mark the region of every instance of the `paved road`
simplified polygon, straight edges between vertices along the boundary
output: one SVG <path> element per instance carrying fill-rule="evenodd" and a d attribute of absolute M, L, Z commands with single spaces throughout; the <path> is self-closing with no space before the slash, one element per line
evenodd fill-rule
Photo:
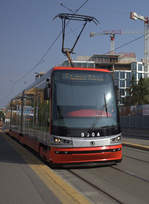
<path fill-rule="evenodd" d="M 82 194 L 74 188 L 53 171 L 50 167 L 42 162 L 38 157 L 18 143 L 16 141 L 0 131 L 0 192 L 0 203 L 5 204 L 49 204 L 57 204 L 61 203 L 68 204 L 77 204 L 75 203 L 89 204 L 92 202 L 88 199 Z"/>
<path fill-rule="evenodd" d="M 96 203 L 134 203 L 149 204 L 149 198 L 148 194 L 149 184 L 149 151 L 136 149 L 126 146 L 123 149 L 123 155 L 124 155 L 122 163 L 114 167 L 100 166 L 92 168 L 80 168 L 60 169 L 53 171 L 47 166 L 37 159 L 32 159 L 31 152 L 29 155 L 26 163 L 26 152 L 17 153 L 13 148 L 20 149 L 17 147 L 22 147 L 4 134 L 0 132 L 0 203 L 5 204 L 43 204 L 50 203 L 54 204 L 63 203 L 81 203 L 86 204 L 91 202 Z M 136 145 L 138 138 L 132 138 L 131 145 Z M 124 142 L 129 143 L 127 136 Z M 81 196 L 78 195 L 78 192 L 82 192 Z M 13 146 L 9 140 L 13 141 Z M 142 143 L 141 139 L 141 146 L 145 146 Z M 62 177 L 66 180 L 61 181 Z M 60 190 L 58 190 L 58 186 L 60 186 Z M 63 188 L 63 192 L 59 191 Z M 65 194 L 69 194 L 69 197 Z M 83 193 L 84 197 L 81 197 Z"/>
<path fill-rule="evenodd" d="M 56 170 L 59 174 L 74 186 L 94 203 L 105 203 L 109 204 L 116 203 L 120 203 L 133 204 L 131 203 L 140 204 L 149 204 L 149 197 L 148 193 L 149 185 L 149 130 L 134 130 L 130 129 L 132 130 L 127 130 L 127 134 L 124 135 L 123 140 L 123 161 L 116 166 L 108 167 L 110 166 L 102 166 L 98 165 L 93 168 L 75 168 L 64 170 Z"/>
<path fill-rule="evenodd" d="M 0 133 L 0 203 L 3 204 L 47 204 L 52 203 L 57 204 L 61 203 L 39 178 L 22 158 L 13 148 L 4 138 L 2 135 L 4 133 Z"/>
<path fill-rule="evenodd" d="M 78 189 L 85 195 L 94 203 L 115 204 L 119 203 L 120 204 L 149 204 L 149 152 L 142 150 L 134 148 L 123 146 L 123 160 L 120 164 L 112 166 L 101 166 L 99 165 L 93 168 L 80 168 L 62 169 L 56 170 L 59 174 Z"/>

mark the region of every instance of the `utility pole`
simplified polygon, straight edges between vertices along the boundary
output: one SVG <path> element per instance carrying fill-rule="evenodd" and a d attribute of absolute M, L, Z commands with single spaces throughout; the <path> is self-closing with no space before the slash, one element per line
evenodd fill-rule
<path fill-rule="evenodd" d="M 137 19 L 144 21 L 144 71 L 145 77 L 149 77 L 149 17 L 145 17 L 141 15 L 139 15 L 135 12 L 130 12 L 130 19 L 135 20 L 139 20 Z"/>

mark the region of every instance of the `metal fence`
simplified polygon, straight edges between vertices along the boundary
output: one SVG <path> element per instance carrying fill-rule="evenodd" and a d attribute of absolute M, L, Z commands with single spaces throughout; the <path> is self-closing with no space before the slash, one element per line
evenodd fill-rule
<path fill-rule="evenodd" d="M 141 115 L 130 115 L 128 116 L 121 116 L 120 119 L 120 123 L 122 128 L 130 128 L 145 129 L 149 129 L 149 115 L 145 116 Z"/>

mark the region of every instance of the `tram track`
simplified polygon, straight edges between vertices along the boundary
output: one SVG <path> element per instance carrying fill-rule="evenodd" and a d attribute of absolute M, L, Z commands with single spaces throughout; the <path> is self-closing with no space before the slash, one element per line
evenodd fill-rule
<path fill-rule="evenodd" d="M 67 169 L 68 172 L 71 173 L 71 174 L 79 179 L 84 182 L 95 190 L 102 193 L 112 200 L 113 201 L 120 204 L 125 204 L 123 202 L 109 193 L 103 189 L 93 183 L 81 176 L 73 170 Z"/>
<path fill-rule="evenodd" d="M 148 164 L 149 164 L 149 161 L 147 161 L 140 159 L 130 156 L 128 156 L 124 154 L 123 153 L 123 157 L 125 157 L 136 160 L 137 161 L 142 162 Z"/>
<path fill-rule="evenodd" d="M 134 173 L 127 170 L 123 170 L 112 166 L 111 168 L 112 168 L 122 173 L 124 173 L 130 176 L 132 176 L 138 179 L 147 183 L 149 183 L 149 180 L 147 179 L 141 178 L 143 177 L 138 176 Z"/>
<path fill-rule="evenodd" d="M 96 184 L 95 182 L 89 179 L 83 175 L 81 175 L 78 171 L 77 173 L 76 169 L 67 169 L 68 172 L 76 178 L 77 178 L 94 189 L 97 193 L 99 192 L 106 196 L 107 198 L 111 200 L 111 202 L 113 202 L 121 204 L 125 203 L 123 199 L 119 198 L 119 196 L 116 196 L 116 194 L 111 193 L 101 186 Z M 131 177 L 132 178 L 134 178 L 138 180 L 139 181 L 145 182 L 147 186 L 149 183 L 149 179 L 144 178 L 138 175 L 134 172 L 127 170 L 128 169 L 124 170 L 123 169 L 116 167 L 118 166 L 112 166 L 108 167 L 123 174 L 124 176 L 124 174 Z M 149 162 L 141 160 L 142 159 L 137 159 L 133 157 L 130 159 L 138 160 L 136 161 L 144 162 L 148 164 Z M 126 157 L 130 158 L 129 156 Z"/>

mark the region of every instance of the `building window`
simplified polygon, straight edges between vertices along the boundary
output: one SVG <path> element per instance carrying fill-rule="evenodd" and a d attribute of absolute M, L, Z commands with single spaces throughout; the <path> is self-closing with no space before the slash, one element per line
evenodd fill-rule
<path fill-rule="evenodd" d="M 138 73 L 138 79 L 139 81 L 142 77 L 142 73 Z"/>
<path fill-rule="evenodd" d="M 114 79 L 117 80 L 119 79 L 119 72 L 114 72 Z"/>
<path fill-rule="evenodd" d="M 125 72 L 120 72 L 120 79 L 125 79 Z"/>
<path fill-rule="evenodd" d="M 114 85 L 118 87 L 118 80 L 115 79 L 114 81 Z"/>
<path fill-rule="evenodd" d="M 125 87 L 125 80 L 120 80 L 120 87 Z"/>
<path fill-rule="evenodd" d="M 131 79 L 127 79 L 126 82 L 126 87 L 130 87 L 131 83 Z"/>
<path fill-rule="evenodd" d="M 133 78 L 132 77 L 132 76 L 131 72 L 127 72 L 126 74 L 126 78 L 129 79 Z"/>
<path fill-rule="evenodd" d="M 138 64 L 138 71 L 142 71 L 142 64 Z"/>
<path fill-rule="evenodd" d="M 120 103 L 121 105 L 124 104 L 125 98 L 120 98 Z"/>
<path fill-rule="evenodd" d="M 134 81 L 137 81 L 137 73 L 136 72 L 132 72 L 132 77 Z"/>
<path fill-rule="evenodd" d="M 125 96 L 125 89 L 120 89 L 120 96 Z"/>
<path fill-rule="evenodd" d="M 136 63 L 132 63 L 132 70 L 135 71 L 136 71 Z"/>

